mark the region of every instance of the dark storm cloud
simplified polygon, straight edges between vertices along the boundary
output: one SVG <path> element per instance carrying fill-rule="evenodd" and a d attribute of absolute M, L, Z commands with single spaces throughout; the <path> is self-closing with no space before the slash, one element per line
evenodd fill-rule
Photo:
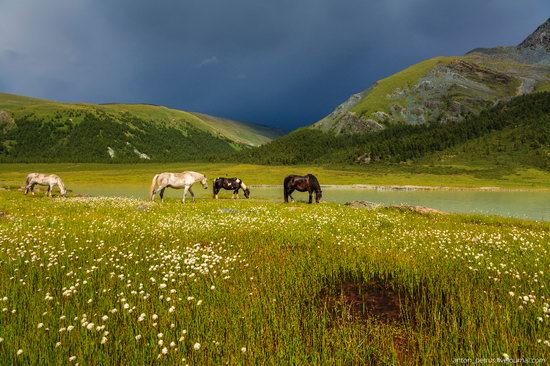
<path fill-rule="evenodd" d="M 255 0 L 126 0 L 112 1 L 80 0 L 0 0 L 0 85 L 2 91 L 66 101 L 121 102 L 148 102 L 291 129 L 317 120 L 353 93 L 363 90 L 373 82 L 420 60 L 438 55 L 458 55 L 476 47 L 516 44 L 550 16 L 550 3 L 545 0 L 473 0 L 453 1 L 431 0 L 300 0 L 259 1 Z"/>

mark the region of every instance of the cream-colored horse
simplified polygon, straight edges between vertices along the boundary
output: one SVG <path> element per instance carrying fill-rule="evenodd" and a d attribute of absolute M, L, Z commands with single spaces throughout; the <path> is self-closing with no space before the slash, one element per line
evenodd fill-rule
<path fill-rule="evenodd" d="M 186 195 L 189 191 L 194 203 L 195 201 L 194 194 L 191 187 L 195 182 L 200 181 L 204 189 L 208 189 L 208 184 L 206 176 L 200 173 L 189 171 L 185 171 L 181 173 L 173 173 L 167 172 L 155 175 L 152 181 L 150 192 L 150 197 L 152 201 L 154 201 L 156 193 L 160 192 L 161 201 L 163 201 L 164 190 L 168 187 L 178 189 L 184 188 L 182 202 L 185 203 Z"/>
<path fill-rule="evenodd" d="M 67 191 L 62 181 L 58 175 L 52 174 L 32 173 L 26 176 L 25 191 L 26 196 L 30 191 L 33 196 L 34 194 L 34 189 L 35 185 L 41 185 L 48 186 L 48 190 L 46 195 L 51 197 L 53 187 L 56 185 L 58 186 L 62 196 L 66 196 Z"/>

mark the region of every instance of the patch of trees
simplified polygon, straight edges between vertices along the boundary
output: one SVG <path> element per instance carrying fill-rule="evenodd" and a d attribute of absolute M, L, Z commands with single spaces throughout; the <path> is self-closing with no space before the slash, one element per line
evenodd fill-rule
<path fill-rule="evenodd" d="M 208 161 L 218 159 L 218 156 L 230 154 L 234 151 L 230 141 L 214 136 L 191 125 L 186 125 L 180 129 L 163 126 L 152 121 L 147 121 L 128 114 L 110 114 L 97 110 L 80 112 L 70 111 L 57 111 L 49 115 L 28 114 L 15 120 L 16 128 L 1 136 L 0 151 L 0 162 L 107 162 L 170 161 Z M 151 160 L 140 159 L 136 151 L 147 155 Z M 115 151 L 113 159 L 108 152 L 108 147 Z"/>
<path fill-rule="evenodd" d="M 254 149 L 242 151 L 233 155 L 231 160 L 262 164 L 281 164 L 286 165 L 307 163 L 332 164 L 361 164 L 377 162 L 399 163 L 421 158 L 429 154 L 444 150 L 486 136 L 493 136 L 495 132 L 513 129 L 514 133 L 504 134 L 505 140 L 501 142 L 508 149 L 527 152 L 525 147 L 529 146 L 529 162 L 545 169 L 550 169 L 548 156 L 550 143 L 550 93 L 546 92 L 516 97 L 508 102 L 499 104 L 459 123 L 420 125 L 415 126 L 395 125 L 379 132 L 359 135 L 334 135 L 311 129 L 301 129 L 281 138 Z M 491 146 L 480 146 L 480 149 L 493 149 Z M 477 155 L 480 151 L 471 151 Z"/>

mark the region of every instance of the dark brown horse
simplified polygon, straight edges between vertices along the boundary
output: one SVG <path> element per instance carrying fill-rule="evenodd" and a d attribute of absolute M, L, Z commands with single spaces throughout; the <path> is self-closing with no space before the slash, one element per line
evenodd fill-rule
<path fill-rule="evenodd" d="M 312 196 L 314 191 L 316 196 L 315 200 L 317 204 L 322 197 L 322 193 L 320 185 L 316 177 L 311 174 L 307 174 L 306 176 L 290 175 L 284 178 L 284 202 L 288 203 L 289 197 L 293 202 L 294 200 L 291 194 L 296 190 L 300 192 L 309 192 L 309 204 L 313 203 L 312 202 Z"/>

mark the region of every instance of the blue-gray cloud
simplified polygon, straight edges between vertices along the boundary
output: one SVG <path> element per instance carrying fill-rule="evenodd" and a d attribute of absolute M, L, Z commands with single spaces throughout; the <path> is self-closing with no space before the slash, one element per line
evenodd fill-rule
<path fill-rule="evenodd" d="M 272 125 L 289 129 L 316 121 L 353 93 L 365 89 L 373 82 L 420 60 L 438 55 L 458 55 L 477 47 L 516 44 L 550 16 L 550 3 L 546 0 L 462 0 L 300 0 L 259 1 L 255 0 L 120 0 L 116 1 L 98 0 L 2 0 L 0 7 L 0 85 L 2 91 L 67 101 L 116 102 L 146 102 Z"/>

